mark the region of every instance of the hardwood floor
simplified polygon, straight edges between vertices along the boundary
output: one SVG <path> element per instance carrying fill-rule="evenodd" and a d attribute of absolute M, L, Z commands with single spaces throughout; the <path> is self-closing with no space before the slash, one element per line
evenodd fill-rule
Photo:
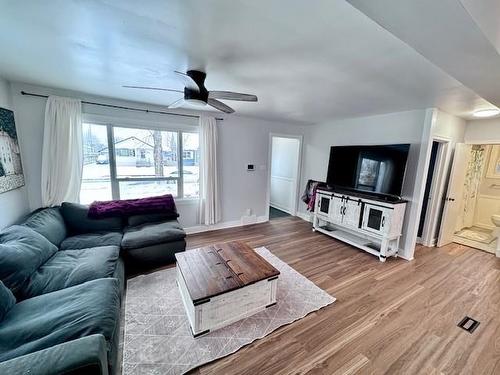
<path fill-rule="evenodd" d="M 390 258 L 384 265 L 375 257 L 321 234 L 312 232 L 310 224 L 296 218 L 290 217 L 250 226 L 204 233 L 188 236 L 188 249 L 223 241 L 242 240 L 254 247 L 264 246 L 337 299 L 335 303 L 292 324 L 284 327 L 229 356 L 202 367 L 192 373 L 205 374 L 468 374 L 500 374 L 500 261 L 491 254 L 456 244 L 438 248 L 417 247 L 415 261 Z M 458 322 L 467 315 L 480 321 L 479 327 L 471 334 L 457 327 Z"/>

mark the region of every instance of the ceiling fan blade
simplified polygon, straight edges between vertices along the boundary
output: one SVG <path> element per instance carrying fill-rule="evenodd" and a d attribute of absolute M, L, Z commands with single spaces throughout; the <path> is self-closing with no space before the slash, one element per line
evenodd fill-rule
<path fill-rule="evenodd" d="M 184 103 L 184 98 L 182 98 L 175 101 L 169 105 L 168 104 L 168 108 L 172 109 L 181 107 Z"/>
<path fill-rule="evenodd" d="M 257 102 L 258 100 L 257 96 L 250 94 L 239 93 L 227 91 L 210 91 L 209 94 L 209 98 L 218 99 L 232 100 L 241 101 Z"/>
<path fill-rule="evenodd" d="M 234 109 L 221 102 L 217 100 L 212 98 L 208 98 L 207 103 L 208 104 L 213 107 L 223 112 L 228 113 L 233 113 L 234 111 Z"/>
<path fill-rule="evenodd" d="M 142 89 L 149 90 L 166 91 L 183 93 L 185 92 L 183 90 L 171 89 L 155 87 L 137 86 L 124 85 L 121 87 L 126 88 Z"/>
<path fill-rule="evenodd" d="M 185 73 L 178 71 L 174 71 L 177 75 L 183 79 L 185 87 L 186 87 L 191 90 L 193 90 L 198 92 L 201 90 L 200 89 L 197 83 L 189 76 Z"/>

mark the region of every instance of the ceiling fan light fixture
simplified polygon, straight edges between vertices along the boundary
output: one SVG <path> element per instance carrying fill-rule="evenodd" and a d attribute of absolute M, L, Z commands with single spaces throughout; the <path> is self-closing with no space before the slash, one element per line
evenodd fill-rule
<path fill-rule="evenodd" d="M 484 118 L 493 117 L 499 114 L 500 114 L 500 109 L 494 108 L 490 109 L 487 109 L 477 110 L 473 113 L 473 117 L 480 118 Z"/>
<path fill-rule="evenodd" d="M 204 83 L 206 76 L 206 72 L 195 70 L 189 70 L 185 73 L 175 71 L 176 74 L 182 78 L 185 82 L 184 91 L 160 87 L 138 86 L 122 86 L 128 88 L 151 90 L 183 92 L 184 96 L 167 106 L 170 108 L 177 108 L 185 104 L 197 108 L 205 108 L 209 106 L 228 114 L 234 113 L 234 109 L 217 99 L 250 102 L 258 102 L 257 96 L 252 94 L 247 94 L 229 91 L 208 91 Z"/>
<path fill-rule="evenodd" d="M 207 103 L 202 100 L 191 98 L 187 99 L 185 99 L 185 102 L 191 105 L 198 107 L 203 107 L 207 105 Z"/>

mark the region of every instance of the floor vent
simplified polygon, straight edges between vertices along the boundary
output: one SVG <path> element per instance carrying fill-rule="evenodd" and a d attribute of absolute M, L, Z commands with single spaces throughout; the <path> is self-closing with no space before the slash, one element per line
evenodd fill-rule
<path fill-rule="evenodd" d="M 469 332 L 469 333 L 473 333 L 475 329 L 479 326 L 480 322 L 474 319 L 467 316 L 463 318 L 458 325 L 458 327 L 459 327 Z"/>

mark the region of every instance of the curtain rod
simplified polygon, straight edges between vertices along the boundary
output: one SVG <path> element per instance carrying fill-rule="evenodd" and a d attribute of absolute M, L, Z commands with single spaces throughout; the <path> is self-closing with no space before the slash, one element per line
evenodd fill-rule
<path fill-rule="evenodd" d="M 168 115 L 185 117 L 192 118 L 198 118 L 201 116 L 195 115 L 185 114 L 162 111 L 153 110 L 145 109 L 116 105 L 101 103 L 85 101 L 81 101 L 82 104 L 86 104 L 91 105 L 106 107 L 117 109 L 122 109 L 141 112 Z M 44 95 L 32 93 L 21 91 L 21 94 L 24 95 L 43 98 L 48 98 L 48 95 Z M 223 118 L 216 118 L 216 120 L 223 121 Z"/>

